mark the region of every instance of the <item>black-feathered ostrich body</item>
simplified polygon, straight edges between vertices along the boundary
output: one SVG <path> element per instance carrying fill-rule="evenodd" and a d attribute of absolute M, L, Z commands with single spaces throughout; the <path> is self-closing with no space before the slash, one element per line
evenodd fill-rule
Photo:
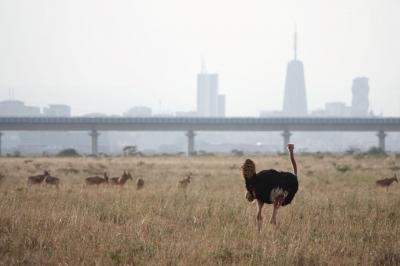
<path fill-rule="evenodd" d="M 280 206 L 284 206 L 290 204 L 294 197 L 298 189 L 297 166 L 293 154 L 294 145 L 289 143 L 288 147 L 294 173 L 286 172 L 280 172 L 273 169 L 260 171 L 259 173 L 256 173 L 255 165 L 253 161 L 249 159 L 246 160 L 242 167 L 242 173 L 245 180 L 246 188 L 247 189 L 246 198 L 250 201 L 257 200 L 258 207 L 257 218 L 257 227 L 260 232 L 262 218 L 261 214 L 261 210 L 264 204 L 273 204 L 273 211 L 271 219 L 271 224 L 276 224 L 276 216 L 277 210 Z"/>
<path fill-rule="evenodd" d="M 298 189 L 298 183 L 297 176 L 289 172 L 279 172 L 273 169 L 261 171 L 249 179 L 246 179 L 246 188 L 249 192 L 251 191 L 253 198 L 261 201 L 268 204 L 272 204 L 277 196 L 283 194 L 284 200 L 281 205 L 284 206 L 290 204 L 296 193 Z"/>

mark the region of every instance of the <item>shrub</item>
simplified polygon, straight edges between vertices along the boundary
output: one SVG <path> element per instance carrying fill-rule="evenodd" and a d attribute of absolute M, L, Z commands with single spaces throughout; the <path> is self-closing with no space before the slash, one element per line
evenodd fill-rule
<path fill-rule="evenodd" d="M 380 148 L 376 147 L 371 147 L 366 153 L 366 154 L 371 155 L 384 155 L 386 154 L 385 151 Z"/>
<path fill-rule="evenodd" d="M 347 165 L 336 165 L 335 167 L 337 171 L 344 173 L 351 170 L 351 167 Z"/>
<path fill-rule="evenodd" d="M 68 149 L 61 150 L 58 154 L 58 156 L 63 156 L 70 157 L 79 156 L 79 154 L 76 150 L 72 148 L 68 148 Z"/>
<path fill-rule="evenodd" d="M 242 150 L 234 149 L 230 152 L 235 156 L 243 156 L 244 154 L 244 152 Z"/>
<path fill-rule="evenodd" d="M 358 148 L 354 147 L 349 147 L 345 152 L 345 154 L 349 155 L 360 154 L 361 152 L 362 151 Z"/>
<path fill-rule="evenodd" d="M 142 153 L 138 152 L 137 146 L 125 146 L 123 149 L 123 154 L 126 156 L 133 156 L 137 155 L 141 156 L 141 154 Z"/>

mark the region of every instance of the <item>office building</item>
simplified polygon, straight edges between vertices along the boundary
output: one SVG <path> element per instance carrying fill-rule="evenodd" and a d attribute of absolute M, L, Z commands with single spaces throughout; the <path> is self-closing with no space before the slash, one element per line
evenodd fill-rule
<path fill-rule="evenodd" d="M 284 93 L 283 114 L 285 116 L 306 116 L 308 113 L 306 95 L 306 91 L 304 73 L 303 63 L 297 59 L 297 33 L 295 30 L 294 39 L 294 59 L 289 62 L 287 66 L 287 71 L 286 76 Z"/>

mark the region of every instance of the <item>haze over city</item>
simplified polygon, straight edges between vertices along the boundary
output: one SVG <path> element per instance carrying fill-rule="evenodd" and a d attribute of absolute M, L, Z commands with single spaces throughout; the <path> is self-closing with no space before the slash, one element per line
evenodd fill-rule
<path fill-rule="evenodd" d="M 387 116 L 400 116 L 400 110 L 400 51 L 399 16 L 400 2 L 394 0 L 344 1 L 200 1 L 55 1 L 51 0 L 29 1 L 12 1 L 2 0 L 0 4 L 0 30 L 2 37 L 0 44 L 0 100 L 10 99 L 9 89 L 14 88 L 14 98 L 34 106 L 46 106 L 52 102 L 70 105 L 74 116 L 89 113 L 122 114 L 133 106 L 150 106 L 154 113 L 170 113 L 196 110 L 196 76 L 201 70 L 201 56 L 205 58 L 207 71 L 219 74 L 219 92 L 226 96 L 226 116 L 258 116 L 261 110 L 282 110 L 286 65 L 293 57 L 293 34 L 296 23 L 298 34 L 298 57 L 304 64 L 306 90 L 309 111 L 324 107 L 325 102 L 339 101 L 351 104 L 351 90 L 353 78 L 363 76 L 369 78 L 369 108 L 376 114 Z"/>

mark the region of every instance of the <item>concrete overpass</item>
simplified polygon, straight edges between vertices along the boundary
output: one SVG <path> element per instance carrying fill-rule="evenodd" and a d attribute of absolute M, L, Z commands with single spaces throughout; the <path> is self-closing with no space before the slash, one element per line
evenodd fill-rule
<path fill-rule="evenodd" d="M 237 117 L 226 118 L 158 117 L 135 118 L 117 117 L 8 117 L 0 117 L 0 153 L 1 151 L 1 136 L 3 131 L 88 131 L 91 138 L 92 154 L 97 155 L 98 137 L 101 131 L 181 131 L 185 132 L 188 139 L 188 155 L 193 154 L 195 150 L 195 144 L 194 140 L 196 131 L 278 131 L 282 132 L 284 152 L 286 150 L 286 146 L 290 141 L 291 132 L 296 131 L 319 131 L 376 132 L 378 139 L 378 147 L 385 151 L 385 142 L 386 132 L 400 132 L 400 118 L 338 118 L 334 117 L 324 118 L 298 117 L 273 117 L 269 118 Z"/>

